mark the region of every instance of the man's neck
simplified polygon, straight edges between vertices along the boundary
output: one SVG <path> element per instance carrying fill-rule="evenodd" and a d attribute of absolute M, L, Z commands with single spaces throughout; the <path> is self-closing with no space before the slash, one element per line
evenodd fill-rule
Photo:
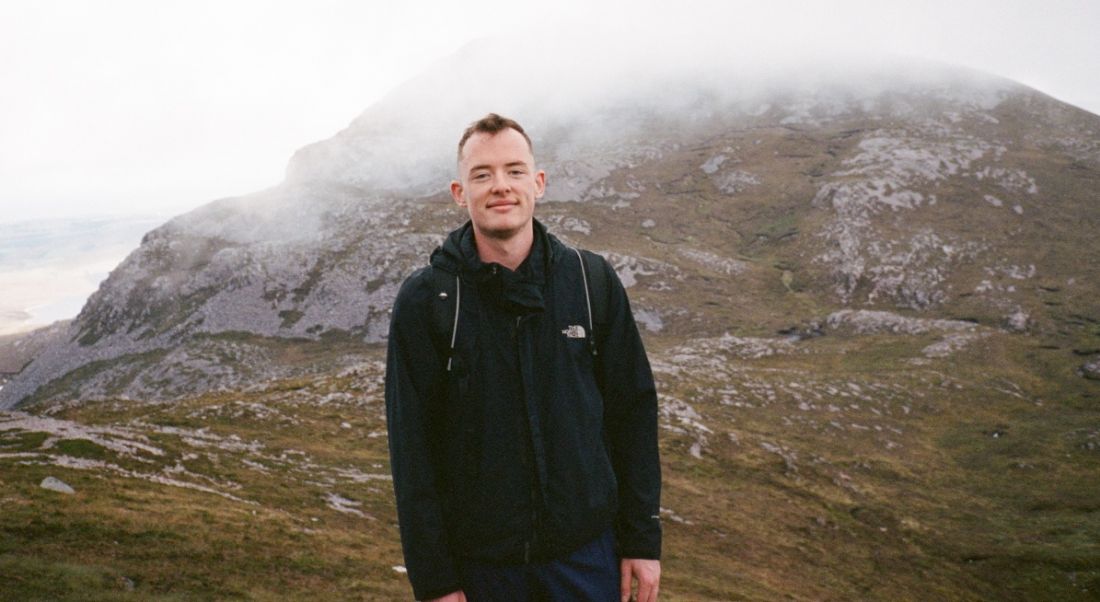
<path fill-rule="evenodd" d="M 534 241 L 533 225 L 529 223 L 528 226 L 509 238 L 496 238 L 480 235 L 475 231 L 475 243 L 480 260 L 484 263 L 497 263 L 511 270 L 515 271 L 530 253 Z"/>

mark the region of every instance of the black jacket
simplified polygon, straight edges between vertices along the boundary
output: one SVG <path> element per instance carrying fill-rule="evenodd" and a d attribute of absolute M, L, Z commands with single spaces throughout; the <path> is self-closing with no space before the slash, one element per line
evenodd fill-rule
<path fill-rule="evenodd" d="M 535 242 L 528 258 L 515 272 L 479 260 L 470 223 L 453 232 L 431 257 L 431 264 L 406 279 L 395 301 L 390 329 L 385 392 L 391 461 L 406 568 L 417 599 L 438 596 L 460 588 L 457 566 L 463 559 L 494 563 L 540 562 L 564 556 L 614 526 L 619 556 L 657 559 L 660 552 L 659 494 L 660 472 L 657 444 L 657 402 L 652 374 L 622 284 L 603 259 L 598 262 L 608 273 L 607 300 L 606 323 L 595 323 L 596 355 L 589 344 L 589 318 L 579 257 L 535 221 Z M 432 269 L 461 280 L 458 295 L 442 295 Z M 440 302 L 453 320 L 455 297 L 461 297 L 450 370 L 452 323 L 439 326 Z"/>

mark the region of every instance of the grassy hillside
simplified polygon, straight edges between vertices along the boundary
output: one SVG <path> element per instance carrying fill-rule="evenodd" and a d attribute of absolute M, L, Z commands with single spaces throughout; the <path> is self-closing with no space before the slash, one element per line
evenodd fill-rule
<path fill-rule="evenodd" d="M 651 353 L 661 385 L 665 545 L 663 600 L 906 599 L 1088 600 L 1100 596 L 1100 430 L 1096 403 L 1098 383 L 1078 378 L 1056 352 L 1037 347 L 1030 337 L 991 331 L 946 358 L 927 351 L 944 335 L 847 334 L 839 328 L 804 341 L 718 337 L 675 346 L 654 341 Z M 353 369 L 307 379 L 281 381 L 256 390 L 220 392 L 169 404 L 100 401 L 31 408 L 39 415 L 7 414 L 0 425 L 0 567 L 6 600 L 408 599 L 389 479 L 381 390 L 383 359 L 377 351 Z M 38 488 L 43 477 L 55 476 L 75 487 L 74 496 Z"/>

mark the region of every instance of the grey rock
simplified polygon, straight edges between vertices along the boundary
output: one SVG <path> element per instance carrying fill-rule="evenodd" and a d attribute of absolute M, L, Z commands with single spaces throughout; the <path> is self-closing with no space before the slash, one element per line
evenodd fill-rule
<path fill-rule="evenodd" d="M 937 332 L 972 332 L 978 328 L 975 324 L 963 321 L 906 317 L 892 312 L 865 310 L 842 310 L 831 313 L 826 319 L 826 324 L 829 328 L 839 330 L 850 330 L 858 334 L 890 333 L 895 334 L 921 334 Z"/>
<path fill-rule="evenodd" d="M 1100 355 L 1091 361 L 1084 364 L 1079 368 L 1079 373 L 1084 377 L 1091 380 L 1096 380 L 1100 381 Z"/>
<path fill-rule="evenodd" d="M 1030 314 L 1021 308 L 1017 308 L 1012 314 L 1006 316 L 1005 321 L 1007 327 L 1010 331 L 1023 333 L 1027 331 L 1030 321 Z"/>
<path fill-rule="evenodd" d="M 75 494 L 75 490 L 70 486 L 64 482 L 54 477 L 51 476 L 44 478 L 40 485 L 42 488 L 70 495 Z"/>

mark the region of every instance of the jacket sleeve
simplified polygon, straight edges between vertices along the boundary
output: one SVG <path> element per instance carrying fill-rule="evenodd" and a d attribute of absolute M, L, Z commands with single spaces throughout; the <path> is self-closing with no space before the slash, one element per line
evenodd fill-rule
<path fill-rule="evenodd" d="M 390 458 L 405 565 L 416 599 L 437 597 L 461 589 L 454 560 L 448 548 L 442 517 L 435 467 L 432 462 L 429 413 L 433 398 L 440 394 L 441 364 L 430 335 L 431 314 L 430 291 L 415 274 L 405 282 L 395 301 L 389 331 L 385 385 L 385 397 Z"/>
<path fill-rule="evenodd" d="M 661 546 L 660 502 L 661 474 L 657 436 L 657 397 L 651 369 L 623 286 L 612 268 L 604 260 L 603 265 L 608 274 L 607 325 L 597 329 L 598 351 L 597 374 L 605 404 L 605 426 L 611 459 L 618 483 L 619 507 L 615 528 L 619 556 L 626 558 L 660 559 Z"/>

